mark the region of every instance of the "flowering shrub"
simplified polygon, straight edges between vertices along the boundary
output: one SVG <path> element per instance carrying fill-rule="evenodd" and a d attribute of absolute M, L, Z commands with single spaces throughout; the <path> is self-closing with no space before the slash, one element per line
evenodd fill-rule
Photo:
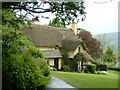
<path fill-rule="evenodd" d="M 49 69 L 47 68 L 47 64 L 42 59 L 42 63 L 39 59 L 34 60 L 34 58 L 28 54 L 25 53 L 21 55 L 15 54 L 11 54 L 9 60 L 8 58 L 4 58 L 3 61 L 3 66 L 4 64 L 3 69 L 4 67 L 3 72 L 3 84 L 4 86 L 2 87 L 5 87 L 7 83 L 7 87 L 6 88 L 8 87 L 12 89 L 14 88 L 29 89 L 37 87 L 48 84 L 50 82 L 48 82 L 50 78 L 48 77 L 49 75 Z"/>
<path fill-rule="evenodd" d="M 15 17 L 15 15 L 10 12 L 12 11 L 7 9 L 2 11 L 3 22 L 2 25 L 2 38 L 3 36 L 2 43 L 2 80 L 2 89 L 5 90 L 14 90 L 18 89 L 23 90 L 29 90 L 33 89 L 33 90 L 38 87 L 44 86 L 49 83 L 50 77 L 49 78 L 50 72 L 50 71 L 46 62 L 42 55 L 42 53 L 36 48 L 35 47 L 31 41 L 23 35 L 22 31 L 19 30 L 19 27 L 18 29 L 20 22 L 18 24 L 18 27 L 13 24 L 16 23 L 16 25 L 19 20 L 19 18 Z M 11 25 L 10 21 L 11 22 L 13 23 Z M 9 20 L 10 22 L 8 22 Z"/>

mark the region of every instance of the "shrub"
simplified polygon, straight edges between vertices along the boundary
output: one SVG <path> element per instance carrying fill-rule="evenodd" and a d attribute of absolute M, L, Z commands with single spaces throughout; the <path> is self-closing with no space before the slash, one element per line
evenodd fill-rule
<path fill-rule="evenodd" d="M 108 70 L 111 70 L 120 71 L 120 67 L 112 67 L 108 68 Z"/>
<path fill-rule="evenodd" d="M 41 50 L 33 46 L 29 46 L 29 52 L 33 57 L 38 58 L 38 57 L 43 58 L 43 55 L 41 51 L 39 51 Z"/>
<path fill-rule="evenodd" d="M 10 89 L 10 90 L 19 88 L 20 89 L 27 90 L 25 89 L 30 89 L 45 85 L 49 83 L 50 78 L 48 77 L 49 73 L 49 68 L 48 70 L 46 64 L 45 66 L 45 61 L 43 60 L 40 61 L 39 58 L 35 60 L 33 57 L 28 54 L 25 54 L 25 53 L 21 55 L 15 54 L 16 55 L 12 54 L 11 54 L 9 59 L 7 58 L 3 58 L 3 77 L 4 75 L 3 80 L 3 88 Z"/>
<path fill-rule="evenodd" d="M 47 63 L 46 64 L 46 60 L 42 58 L 43 59 L 39 58 L 36 60 L 36 64 L 38 65 L 39 69 L 41 69 L 44 76 L 46 76 L 46 77 L 50 75 L 50 70 Z"/>
<path fill-rule="evenodd" d="M 94 73 L 96 69 L 96 65 L 94 64 L 90 64 L 86 65 L 86 67 L 90 73 Z"/>
<path fill-rule="evenodd" d="M 62 49 L 61 54 L 63 57 L 63 61 L 65 65 L 69 65 L 70 61 L 69 59 L 68 52 L 67 50 L 63 50 Z"/>
<path fill-rule="evenodd" d="M 108 69 L 107 65 L 105 64 L 101 64 L 100 67 L 100 71 L 107 71 Z"/>
<path fill-rule="evenodd" d="M 84 73 L 88 73 L 89 71 L 86 67 L 84 70 Z"/>
<path fill-rule="evenodd" d="M 39 49 L 36 49 L 33 43 L 25 36 L 21 30 L 19 30 L 22 23 L 19 22 L 24 22 L 17 18 L 16 15 L 9 9 L 7 9 L 2 11 L 3 20 L 2 27 L 2 38 L 3 36 L 2 43 L 2 49 L 3 47 L 2 54 L 2 90 L 14 90 L 18 89 L 23 90 L 35 90 L 37 86 L 38 87 L 42 87 L 49 83 L 50 78 L 49 75 L 49 69 L 46 62 L 43 57 L 42 54 Z M 8 22 L 9 21 L 11 22 Z"/>
<path fill-rule="evenodd" d="M 65 65 L 61 68 L 63 68 L 63 71 L 68 72 L 66 71 L 70 71 L 70 70 L 69 66 Z"/>
<path fill-rule="evenodd" d="M 96 70 L 99 71 L 107 71 L 108 69 L 107 65 L 105 64 L 99 64 L 95 65 L 97 66 Z"/>

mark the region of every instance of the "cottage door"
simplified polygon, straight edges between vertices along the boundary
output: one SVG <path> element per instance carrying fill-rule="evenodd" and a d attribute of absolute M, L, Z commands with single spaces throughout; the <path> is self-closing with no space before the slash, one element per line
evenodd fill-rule
<path fill-rule="evenodd" d="M 58 70 L 58 67 L 59 63 L 58 65 L 59 61 L 59 58 L 55 58 L 54 61 L 54 65 L 57 70 Z"/>

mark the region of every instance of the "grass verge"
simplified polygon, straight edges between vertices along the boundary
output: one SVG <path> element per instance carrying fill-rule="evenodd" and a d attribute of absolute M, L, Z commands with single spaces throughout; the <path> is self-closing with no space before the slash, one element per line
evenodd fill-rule
<path fill-rule="evenodd" d="M 110 73 L 107 75 L 91 74 L 81 73 L 67 72 L 55 71 L 51 71 L 51 73 L 52 75 L 61 79 L 65 81 L 69 84 L 77 88 L 118 88 L 118 74 L 116 72 L 108 71 Z"/>

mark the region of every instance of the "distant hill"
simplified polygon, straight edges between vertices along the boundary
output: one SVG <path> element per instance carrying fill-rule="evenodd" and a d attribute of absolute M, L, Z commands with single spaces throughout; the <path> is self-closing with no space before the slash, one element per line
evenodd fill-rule
<path fill-rule="evenodd" d="M 118 50 L 119 47 L 120 49 L 120 45 L 118 45 L 118 33 L 120 36 L 120 32 L 114 32 L 110 33 L 105 33 L 106 40 L 107 38 L 114 47 L 115 47 L 114 50 L 116 53 Z M 96 35 L 93 36 L 96 37 Z"/>

